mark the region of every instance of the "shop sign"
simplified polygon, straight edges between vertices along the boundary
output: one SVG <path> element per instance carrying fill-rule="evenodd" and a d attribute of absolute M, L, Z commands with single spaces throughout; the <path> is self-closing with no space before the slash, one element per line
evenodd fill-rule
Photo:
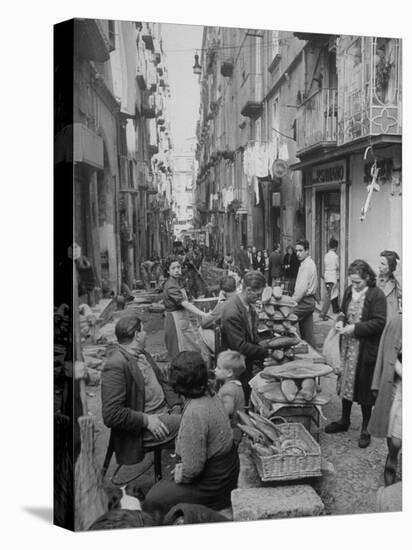
<path fill-rule="evenodd" d="M 312 184 L 331 183 L 342 183 L 346 182 L 346 161 L 342 159 L 342 161 L 315 166 L 312 169 Z"/>

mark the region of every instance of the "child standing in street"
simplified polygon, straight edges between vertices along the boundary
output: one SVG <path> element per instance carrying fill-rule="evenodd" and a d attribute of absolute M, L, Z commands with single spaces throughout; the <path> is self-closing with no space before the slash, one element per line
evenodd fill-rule
<path fill-rule="evenodd" d="M 221 384 L 218 394 L 223 403 L 225 409 L 229 416 L 233 433 L 235 444 L 239 444 L 242 435 L 241 430 L 237 427 L 238 419 L 237 411 L 243 412 L 245 407 L 245 397 L 242 385 L 239 379 L 246 368 L 244 356 L 240 352 L 229 350 L 221 352 L 218 356 L 215 374 L 217 382 Z"/>

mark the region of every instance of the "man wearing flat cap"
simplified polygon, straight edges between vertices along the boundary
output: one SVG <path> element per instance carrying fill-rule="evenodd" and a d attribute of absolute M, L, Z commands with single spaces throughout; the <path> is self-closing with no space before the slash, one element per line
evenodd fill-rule
<path fill-rule="evenodd" d="M 136 464 L 142 460 L 145 452 L 173 440 L 176 436 L 180 423 L 181 401 L 168 384 L 165 377 L 150 355 L 145 349 L 146 336 L 140 318 L 126 314 L 116 323 L 115 332 L 118 343 L 107 349 L 107 356 L 102 373 L 101 383 L 103 420 L 106 426 L 111 428 L 108 455 L 114 451 L 117 463 L 121 465 Z"/>

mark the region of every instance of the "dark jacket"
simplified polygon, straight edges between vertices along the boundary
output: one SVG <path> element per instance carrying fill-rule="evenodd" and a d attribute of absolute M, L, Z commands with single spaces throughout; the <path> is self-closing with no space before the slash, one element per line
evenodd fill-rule
<path fill-rule="evenodd" d="M 283 259 L 282 266 L 283 272 L 285 277 L 289 279 L 296 279 L 299 268 L 299 261 L 297 257 L 295 252 L 292 252 L 292 254 L 286 253 Z"/>
<path fill-rule="evenodd" d="M 283 272 L 282 267 L 282 258 L 280 253 L 276 251 L 274 251 L 270 254 L 269 259 L 269 281 L 271 285 L 271 282 L 272 278 L 278 278 L 282 277 Z"/>
<path fill-rule="evenodd" d="M 393 399 L 393 388 L 395 372 L 395 365 L 398 355 L 402 350 L 402 316 L 398 312 L 398 315 L 390 320 L 385 327 L 380 343 L 371 388 L 379 393 L 378 394 L 368 429 L 374 437 L 386 438 L 388 435 L 389 419 L 390 411 Z"/>
<path fill-rule="evenodd" d="M 258 270 L 258 266 L 257 253 L 252 253 L 252 262 L 251 268 L 252 266 L 253 270 Z"/>
<path fill-rule="evenodd" d="M 256 343 L 258 341 L 257 332 L 257 324 L 256 313 L 253 307 L 250 308 L 253 328 L 250 330 L 246 308 L 239 296 L 233 296 L 224 305 L 222 316 L 222 345 L 224 349 L 230 349 L 238 351 L 246 357 L 246 364 L 247 370 L 251 371 L 253 361 L 258 360 L 263 360 L 268 354 L 267 350 Z"/>
<path fill-rule="evenodd" d="M 256 265 L 255 269 L 261 271 L 262 275 L 264 273 L 265 267 L 265 258 L 262 253 L 259 260 L 258 256 L 256 256 L 256 258 L 255 265 Z"/>
<path fill-rule="evenodd" d="M 110 349 L 102 372 L 101 383 L 103 420 L 105 425 L 111 429 L 110 441 L 113 446 L 118 464 L 132 465 L 139 462 L 144 458 L 143 439 L 143 432 L 146 426 L 144 413 L 145 397 L 145 390 L 144 379 L 134 357 L 121 347 L 115 345 Z M 159 368 L 148 353 L 144 352 L 146 358 L 152 366 L 157 378 L 163 389 L 166 402 L 170 408 L 181 403 L 179 398 L 167 383 Z"/>
<path fill-rule="evenodd" d="M 240 250 L 238 254 L 237 262 L 241 272 L 242 277 L 245 269 L 250 269 L 250 261 L 246 250 Z"/>
<path fill-rule="evenodd" d="M 365 298 L 360 322 L 355 323 L 354 335 L 360 342 L 355 384 L 354 401 L 366 405 L 372 405 L 375 401 L 371 390 L 371 386 L 381 334 L 385 326 L 387 309 L 385 294 L 378 287 L 374 286 L 368 288 Z M 350 285 L 346 290 L 343 297 L 341 309 L 338 319 L 346 319 L 346 316 L 352 293 L 352 288 Z"/>

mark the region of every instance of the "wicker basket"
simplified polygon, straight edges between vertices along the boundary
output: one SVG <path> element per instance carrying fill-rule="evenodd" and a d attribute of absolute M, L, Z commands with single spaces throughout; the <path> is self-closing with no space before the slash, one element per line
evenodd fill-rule
<path fill-rule="evenodd" d="M 214 309 L 218 302 L 218 298 L 216 297 L 210 297 L 208 298 L 204 298 L 194 299 L 193 302 L 196 307 L 201 310 L 207 313 L 208 312 L 212 311 Z"/>
<path fill-rule="evenodd" d="M 298 455 L 275 455 L 271 457 L 267 457 L 259 455 L 252 444 L 251 446 L 253 458 L 260 477 L 264 481 L 274 481 L 291 480 L 309 477 L 321 476 L 321 454 L 320 447 L 303 425 L 299 423 L 286 423 L 276 425 L 289 439 L 303 441 L 308 449 L 304 454 Z"/>

